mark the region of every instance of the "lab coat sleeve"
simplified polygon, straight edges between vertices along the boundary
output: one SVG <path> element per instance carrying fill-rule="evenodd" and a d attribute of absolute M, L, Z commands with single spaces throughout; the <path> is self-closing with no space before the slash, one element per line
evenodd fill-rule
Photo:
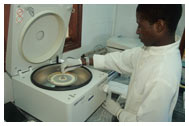
<path fill-rule="evenodd" d="M 96 55 L 96 53 L 93 57 L 93 59 L 94 67 L 100 69 L 107 69 L 116 71 L 120 73 L 132 73 L 134 65 L 135 61 L 136 63 L 137 51 L 139 49 L 131 49 L 121 52 L 117 52 L 109 53 L 105 55 Z"/>
<path fill-rule="evenodd" d="M 136 119 L 141 122 L 161 122 L 166 122 L 171 120 L 169 116 L 169 111 L 171 103 L 171 101 L 176 93 L 175 93 L 176 91 L 177 90 L 172 87 L 168 86 L 167 82 L 165 81 L 158 81 L 154 83 L 152 90 L 151 88 L 150 91 L 148 91 L 147 95 L 144 99 L 144 100 L 139 108 Z"/>

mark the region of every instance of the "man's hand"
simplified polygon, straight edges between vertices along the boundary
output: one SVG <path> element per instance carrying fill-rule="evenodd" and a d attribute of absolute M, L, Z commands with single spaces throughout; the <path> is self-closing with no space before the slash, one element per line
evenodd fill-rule
<path fill-rule="evenodd" d="M 66 58 L 68 59 L 64 60 L 66 61 L 62 63 L 61 66 L 61 72 L 63 73 L 74 70 L 75 69 L 81 66 L 82 64 L 81 60 L 79 59 Z"/>
<path fill-rule="evenodd" d="M 102 107 L 112 114 L 113 115 L 118 117 L 119 115 L 122 111 L 123 110 L 119 104 L 120 103 L 118 103 L 113 100 L 109 98 L 107 98 L 107 99 L 102 105 Z"/>

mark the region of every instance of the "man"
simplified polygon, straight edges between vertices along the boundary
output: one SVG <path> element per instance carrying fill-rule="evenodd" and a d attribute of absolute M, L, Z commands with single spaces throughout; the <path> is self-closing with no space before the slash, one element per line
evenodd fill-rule
<path fill-rule="evenodd" d="M 111 99 L 107 99 L 103 104 L 103 107 L 112 114 L 117 117 L 119 121 L 159 121 L 171 121 L 174 108 L 176 104 L 177 100 L 181 75 L 181 58 L 180 53 L 178 48 L 180 39 L 177 37 L 175 37 L 175 33 L 179 19 L 180 19 L 182 11 L 182 6 L 177 4 L 172 5 L 164 4 L 149 5 L 138 5 L 136 11 L 136 15 L 138 26 L 136 33 L 139 35 L 139 39 L 144 43 L 144 47 L 139 47 L 121 52 L 117 52 L 111 53 L 105 55 L 94 55 L 92 60 L 87 58 L 79 60 L 67 60 L 66 63 L 71 65 L 76 64 L 81 64 L 85 65 L 87 64 L 94 65 L 95 68 L 105 69 L 109 69 L 114 70 L 120 73 L 131 73 L 131 78 L 127 95 L 126 104 L 123 110 L 118 103 Z"/>

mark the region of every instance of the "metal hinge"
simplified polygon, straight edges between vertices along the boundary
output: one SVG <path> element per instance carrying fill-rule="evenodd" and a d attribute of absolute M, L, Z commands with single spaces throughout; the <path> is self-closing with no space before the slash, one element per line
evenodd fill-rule
<path fill-rule="evenodd" d="M 32 71 L 32 66 L 29 66 L 28 69 L 23 71 L 24 70 L 18 70 L 18 72 L 17 72 L 19 76 L 24 77 L 24 74 L 28 72 Z"/>

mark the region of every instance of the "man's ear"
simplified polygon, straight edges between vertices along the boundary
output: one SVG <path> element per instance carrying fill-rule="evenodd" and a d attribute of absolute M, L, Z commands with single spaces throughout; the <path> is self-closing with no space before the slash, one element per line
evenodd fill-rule
<path fill-rule="evenodd" d="M 158 33 L 162 32 L 162 31 L 166 30 L 166 25 L 164 20 L 160 19 L 155 23 L 155 28 Z"/>

